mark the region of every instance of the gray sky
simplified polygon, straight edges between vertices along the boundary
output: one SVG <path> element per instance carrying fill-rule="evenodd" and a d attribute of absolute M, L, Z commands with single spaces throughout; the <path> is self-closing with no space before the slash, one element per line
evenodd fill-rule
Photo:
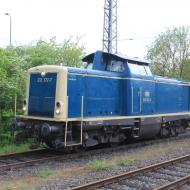
<path fill-rule="evenodd" d="M 87 53 L 90 53 L 99 49 L 102 50 L 103 25 L 103 12 L 104 0 L 0 0 L 0 47 L 3 47 L 9 44 L 9 17 L 4 15 L 5 12 L 9 12 L 12 16 L 12 40 L 14 45 L 25 44 L 37 40 L 40 38 L 49 39 L 55 35 L 59 43 L 71 36 L 76 36 L 81 37 L 81 42 L 86 48 Z M 132 38 L 135 40 L 122 40 L 118 42 L 118 51 L 123 54 L 130 56 L 143 57 L 146 55 L 147 45 L 149 45 L 159 33 L 164 32 L 166 28 L 173 26 L 190 26 L 190 0 L 118 0 L 118 39 L 127 39 Z"/>

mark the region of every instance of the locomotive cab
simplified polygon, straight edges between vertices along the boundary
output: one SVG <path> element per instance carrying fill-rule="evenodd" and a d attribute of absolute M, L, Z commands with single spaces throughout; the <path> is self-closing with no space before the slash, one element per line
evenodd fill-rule
<path fill-rule="evenodd" d="M 130 57 L 122 57 L 116 54 L 113 54 L 100 51 L 97 51 L 97 52 L 90 54 L 83 58 L 82 61 L 86 63 L 86 66 L 83 68 L 96 70 L 100 71 L 104 71 L 113 72 L 124 73 L 120 76 L 131 77 L 140 77 L 142 78 L 151 77 L 151 80 L 153 76 L 149 66 L 150 62 L 149 62 L 146 60 L 141 60 L 136 58 Z"/>

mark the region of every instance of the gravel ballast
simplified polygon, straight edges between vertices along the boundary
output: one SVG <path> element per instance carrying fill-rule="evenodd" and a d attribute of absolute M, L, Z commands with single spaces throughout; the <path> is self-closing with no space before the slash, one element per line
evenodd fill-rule
<path fill-rule="evenodd" d="M 144 147 L 135 148 L 135 149 L 118 150 L 114 152 L 109 152 L 98 154 L 99 155 L 88 154 L 79 158 L 76 158 L 68 160 L 58 161 L 51 161 L 40 164 L 34 166 L 6 172 L 0 174 L 0 183 L 4 184 L 8 181 L 15 180 L 20 180 L 27 176 L 34 177 L 38 176 L 39 172 L 49 168 L 54 170 L 54 174 L 58 173 L 62 170 L 62 175 L 55 177 L 51 176 L 45 180 L 39 181 L 37 187 L 32 187 L 33 189 L 40 190 L 55 190 L 68 189 L 68 187 L 73 187 L 82 184 L 90 182 L 96 180 L 101 179 L 125 172 L 129 171 L 152 164 L 171 159 L 175 157 L 182 156 L 190 153 L 190 139 L 182 139 L 177 141 L 165 142 L 151 145 Z M 96 171 L 90 167 L 90 162 L 94 160 L 104 160 L 110 162 L 121 159 L 126 158 L 134 161 L 125 166 L 118 164 L 113 164 L 112 167 L 108 168 L 104 170 Z M 134 180 L 129 183 L 134 183 L 138 184 L 140 180 L 141 184 L 144 179 L 146 184 L 146 177 L 143 177 L 136 181 Z M 83 167 L 88 168 L 87 171 L 83 172 Z M 167 180 L 170 181 L 169 174 Z M 72 170 L 77 172 L 72 173 Z M 158 176 L 163 174 L 159 173 Z M 131 189 L 137 189 L 131 187 Z"/>

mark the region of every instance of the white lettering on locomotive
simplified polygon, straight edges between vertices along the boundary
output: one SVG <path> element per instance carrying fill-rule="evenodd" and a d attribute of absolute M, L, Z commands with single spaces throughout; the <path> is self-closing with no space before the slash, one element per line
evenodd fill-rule
<path fill-rule="evenodd" d="M 40 83 L 48 83 L 52 82 L 53 79 L 51 78 L 46 78 L 48 77 L 43 78 L 39 77 L 38 79 L 37 77 L 37 82 Z"/>

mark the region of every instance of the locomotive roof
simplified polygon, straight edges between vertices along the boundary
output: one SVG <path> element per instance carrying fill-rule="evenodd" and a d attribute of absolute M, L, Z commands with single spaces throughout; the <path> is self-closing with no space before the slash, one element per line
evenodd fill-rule
<path fill-rule="evenodd" d="M 141 60 L 137 58 L 125 56 L 126 57 L 121 56 L 121 55 L 109 53 L 101 51 L 96 51 L 99 52 L 101 52 L 104 59 L 110 59 L 112 58 L 120 61 L 125 62 L 129 61 L 135 64 L 144 65 L 149 65 L 150 63 L 149 61 L 145 60 Z M 94 59 L 94 57 L 96 53 L 97 52 L 94 53 L 92 53 L 86 56 L 82 59 L 82 61 L 90 63 L 92 63 Z"/>
<path fill-rule="evenodd" d="M 185 81 L 172 78 L 165 77 L 156 75 L 154 77 L 155 81 L 164 82 L 176 83 L 185 84 L 189 85 L 189 82 Z"/>

